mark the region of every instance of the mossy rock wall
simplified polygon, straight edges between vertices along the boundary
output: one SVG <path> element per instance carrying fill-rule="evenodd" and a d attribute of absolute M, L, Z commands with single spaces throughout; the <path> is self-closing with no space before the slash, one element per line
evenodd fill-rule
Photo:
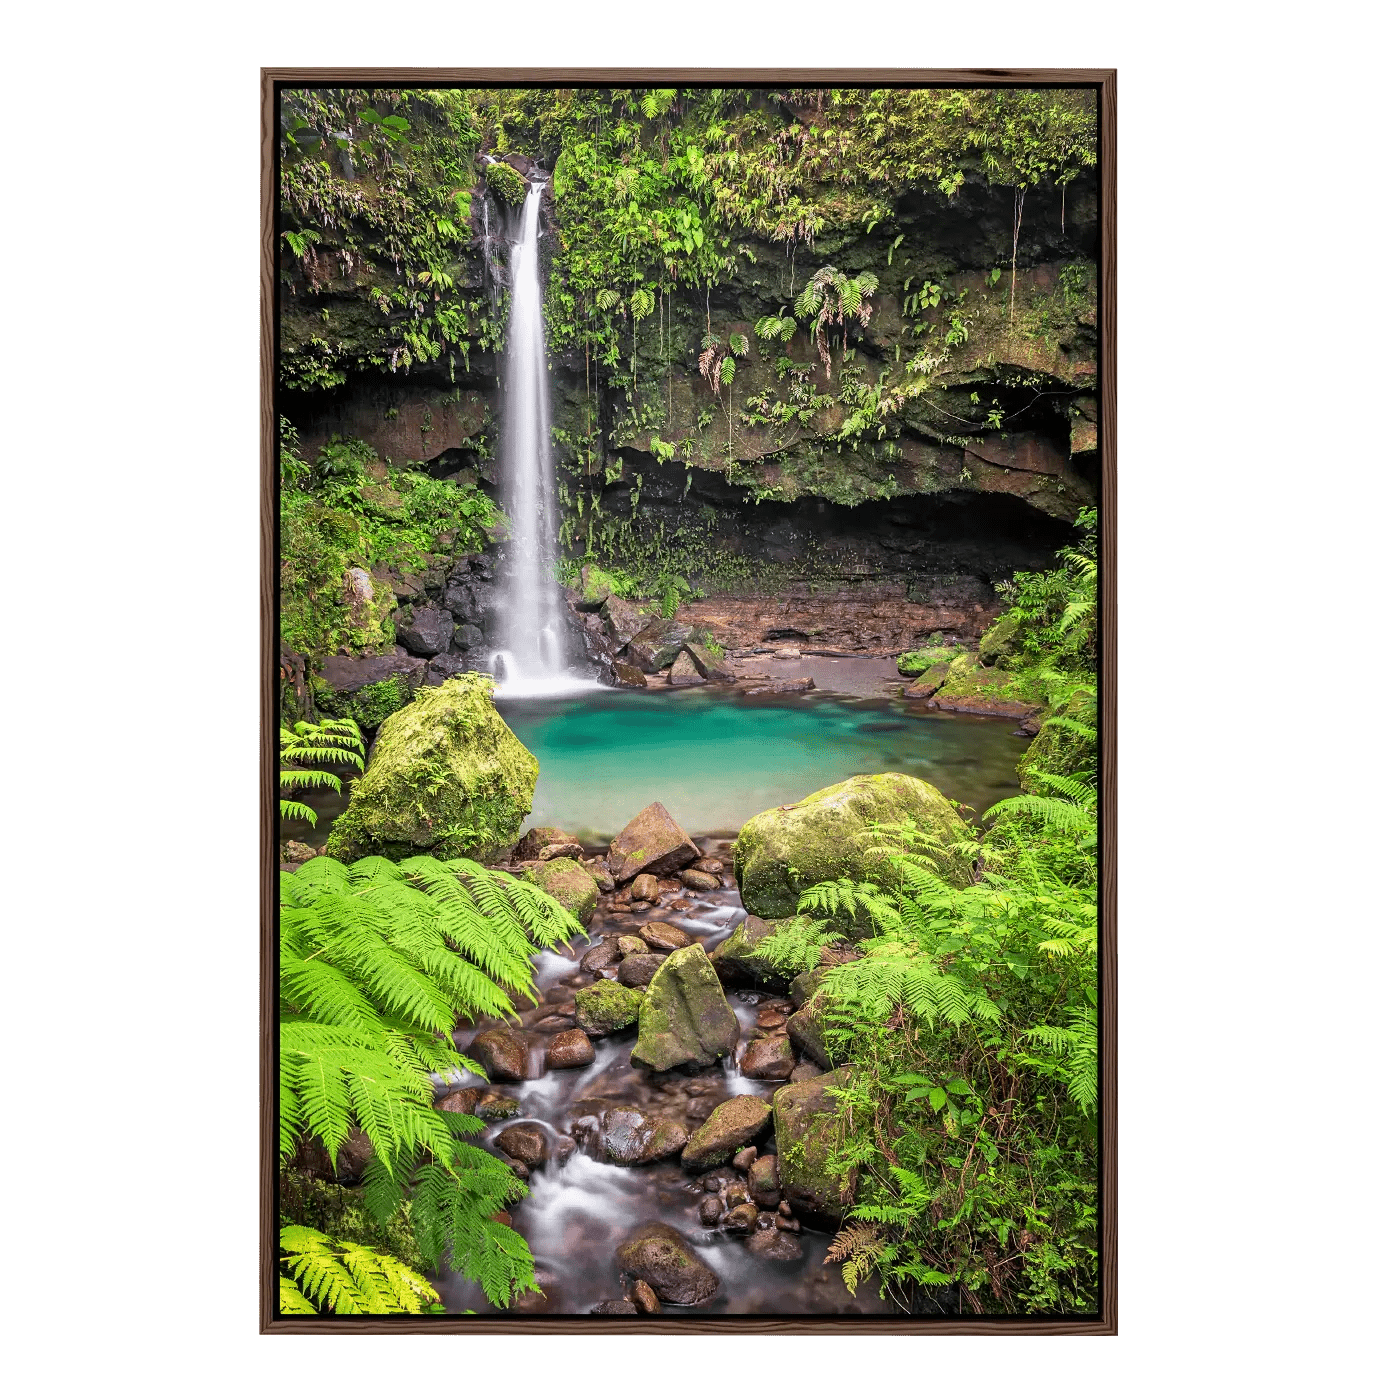
<path fill-rule="evenodd" d="M 539 764 L 501 719 L 491 700 L 494 684 L 485 674 L 469 673 L 420 692 L 411 704 L 389 715 L 382 724 L 365 774 L 353 783 L 349 807 L 333 826 L 328 843 L 329 854 L 346 861 L 375 853 L 398 859 L 430 851 L 440 857 L 491 858 L 513 843 L 532 804 Z"/>

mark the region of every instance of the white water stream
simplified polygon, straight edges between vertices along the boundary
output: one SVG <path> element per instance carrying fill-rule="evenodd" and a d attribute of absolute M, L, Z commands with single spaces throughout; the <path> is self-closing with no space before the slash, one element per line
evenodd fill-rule
<path fill-rule="evenodd" d="M 562 694 L 598 688 L 597 682 L 572 672 L 565 662 L 566 634 L 560 589 L 555 579 L 556 539 L 555 479 L 552 455 L 550 402 L 539 256 L 540 212 L 544 184 L 532 182 L 514 226 L 510 258 L 511 305 L 507 330 L 503 417 L 499 457 L 512 532 L 498 598 L 499 636 L 489 664 L 499 680 L 497 694 L 508 697 Z"/>

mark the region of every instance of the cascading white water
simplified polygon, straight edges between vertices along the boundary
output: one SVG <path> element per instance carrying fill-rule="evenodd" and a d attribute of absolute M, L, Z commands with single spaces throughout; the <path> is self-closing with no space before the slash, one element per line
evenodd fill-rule
<path fill-rule="evenodd" d="M 554 570 L 556 520 L 550 415 L 538 243 L 543 183 L 531 183 L 516 223 L 510 257 L 511 302 L 507 332 L 503 419 L 499 455 L 512 531 L 498 603 L 499 647 L 489 662 L 500 683 L 498 693 L 510 696 L 559 693 L 596 685 L 570 672 L 564 662 L 565 624 Z"/>

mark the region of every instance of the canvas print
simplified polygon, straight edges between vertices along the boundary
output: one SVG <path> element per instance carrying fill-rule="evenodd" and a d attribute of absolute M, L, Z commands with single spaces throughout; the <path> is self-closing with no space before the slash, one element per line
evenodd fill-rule
<path fill-rule="evenodd" d="M 295 86 L 275 91 L 280 789 L 275 1287 L 281 1317 L 628 1318 L 637 1328 L 669 1316 L 1094 1318 L 1101 1306 L 1098 893 L 1100 112 L 1094 86 Z"/>

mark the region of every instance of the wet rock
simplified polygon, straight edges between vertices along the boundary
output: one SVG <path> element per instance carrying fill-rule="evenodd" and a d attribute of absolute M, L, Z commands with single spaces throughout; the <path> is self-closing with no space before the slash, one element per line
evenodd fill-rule
<path fill-rule="evenodd" d="M 639 901 L 631 901 L 627 906 L 627 911 L 636 914 L 641 914 L 647 912 L 651 905 L 649 901 Z"/>
<path fill-rule="evenodd" d="M 546 1067 L 551 1070 L 578 1067 L 592 1063 L 597 1055 L 586 1032 L 576 1028 L 563 1031 L 553 1037 L 546 1051 Z"/>
<path fill-rule="evenodd" d="M 690 652 L 682 647 L 676 656 L 668 674 L 668 685 L 679 687 L 701 685 L 706 683 L 705 677 L 700 673 Z"/>
<path fill-rule="evenodd" d="M 758 1206 L 770 1209 L 775 1208 L 780 1204 L 781 1191 L 778 1173 L 778 1162 L 776 1156 L 772 1154 L 757 1158 L 748 1168 L 748 1183 L 750 1192 Z"/>
<path fill-rule="evenodd" d="M 450 1091 L 435 1101 L 433 1108 L 439 1111 L 472 1115 L 476 1113 L 478 1105 L 486 1091 L 478 1087 L 466 1087 Z"/>
<path fill-rule="evenodd" d="M 522 877 L 553 896 L 567 910 L 586 926 L 596 909 L 599 891 L 592 877 L 576 859 L 554 858 L 539 862 L 526 862 L 522 868 Z"/>
<path fill-rule="evenodd" d="M 708 1195 L 700 1202 L 699 1215 L 701 1223 L 709 1228 L 718 1225 L 725 1209 L 718 1197 L 714 1195 Z"/>
<path fill-rule="evenodd" d="M 646 954 L 649 950 L 649 946 L 644 939 L 629 935 L 619 938 L 618 943 L 619 950 L 625 957 L 634 954 Z"/>
<path fill-rule="evenodd" d="M 512 854 L 517 861 L 538 861 L 545 846 L 560 846 L 560 844 L 576 844 L 574 837 L 558 826 L 533 826 L 516 843 Z"/>
<path fill-rule="evenodd" d="M 713 857 L 705 857 L 693 863 L 691 868 L 699 871 L 717 876 L 722 876 L 724 872 L 723 862 Z"/>
<path fill-rule="evenodd" d="M 548 1159 L 548 1141 L 543 1129 L 527 1124 L 513 1124 L 505 1129 L 496 1137 L 494 1145 L 501 1151 L 532 1169 L 543 1166 Z"/>
<path fill-rule="evenodd" d="M 651 949 L 668 952 L 690 945 L 691 937 L 685 931 L 668 924 L 657 922 L 650 922 L 641 926 L 637 933 Z"/>
<path fill-rule="evenodd" d="M 469 1049 L 470 1056 L 480 1064 L 493 1082 L 506 1081 L 524 1081 L 528 1076 L 528 1057 L 529 1043 L 524 1034 L 507 1027 L 498 1027 L 484 1031 L 475 1038 Z"/>
<path fill-rule="evenodd" d="M 565 1031 L 574 1028 L 575 1023 L 571 1015 L 559 1014 L 551 1014 L 534 1022 L 532 1027 L 535 1031 L 545 1034 L 552 1034 Z"/>
<path fill-rule="evenodd" d="M 471 669 L 468 659 L 462 654 L 455 652 L 446 652 L 435 656 L 429 662 L 427 680 L 428 686 L 436 686 L 449 677 L 458 675 Z"/>
<path fill-rule="evenodd" d="M 625 884 L 639 874 L 665 875 L 680 870 L 698 858 L 700 853 L 690 839 L 659 802 L 654 802 L 634 817 L 611 844 L 607 858 L 610 871 L 618 884 Z"/>
<path fill-rule="evenodd" d="M 731 1232 L 746 1235 L 752 1235 L 757 1227 L 758 1207 L 751 1203 L 744 1203 L 733 1208 L 723 1216 L 720 1223 L 721 1227 Z"/>
<path fill-rule="evenodd" d="M 607 938 L 585 951 L 579 962 L 580 970 L 589 973 L 600 973 L 620 961 L 623 955 L 619 946 L 619 940 L 615 938 Z"/>
<path fill-rule="evenodd" d="M 797 1215 L 833 1229 L 856 1199 L 857 1172 L 854 1166 L 839 1174 L 830 1165 L 831 1154 L 842 1142 L 842 1111 L 833 1091 L 849 1084 L 850 1069 L 843 1068 L 807 1081 L 784 1086 L 774 1094 L 773 1111 L 781 1189 Z"/>
<path fill-rule="evenodd" d="M 785 1003 L 770 1002 L 761 1006 L 755 1022 L 756 1028 L 764 1030 L 774 1030 L 782 1028 L 785 1024 L 789 1012 Z"/>
<path fill-rule="evenodd" d="M 570 1131 L 581 1141 L 585 1151 L 595 1159 L 622 1166 L 644 1165 L 673 1155 L 682 1149 L 687 1139 L 686 1131 L 680 1124 L 632 1105 L 613 1105 L 597 1100 L 583 1100 L 574 1107 Z"/>
<path fill-rule="evenodd" d="M 750 1145 L 740 1150 L 734 1157 L 733 1164 L 736 1169 L 742 1172 L 747 1172 L 758 1155 L 756 1147 Z"/>
<path fill-rule="evenodd" d="M 623 1029 L 637 1022 L 643 1003 L 643 993 L 608 981 L 601 981 L 579 990 L 575 1004 L 575 1016 L 579 1028 L 591 1036 L 602 1036 Z"/>
<path fill-rule="evenodd" d="M 574 1000 L 574 992 L 568 987 L 561 985 L 555 985 L 544 992 L 544 1001 L 555 1005 L 567 1003 L 571 1005 Z"/>
<path fill-rule="evenodd" d="M 713 651 L 698 641 L 691 641 L 686 644 L 683 654 L 687 654 L 699 674 L 707 680 L 718 683 L 733 683 L 737 678 L 737 674 L 722 652 Z"/>
<path fill-rule="evenodd" d="M 790 980 L 789 971 L 780 967 L 765 956 L 763 945 L 777 930 L 777 926 L 750 913 L 730 936 L 716 947 L 713 957 L 717 973 L 728 983 L 740 985 L 752 985 L 773 990 L 786 990 Z"/>
<path fill-rule="evenodd" d="M 792 1049 L 805 1055 L 825 1070 L 830 1070 L 834 1065 L 826 1040 L 822 1009 L 825 999 L 823 995 L 817 995 L 786 1021 L 786 1032 Z"/>
<path fill-rule="evenodd" d="M 801 653 L 799 648 L 791 645 L 777 647 L 774 652 L 775 659 L 782 660 L 796 660 L 800 659 Z"/>
<path fill-rule="evenodd" d="M 546 846 L 541 850 L 538 858 L 545 862 L 563 858 L 582 862 L 584 855 L 584 849 L 576 842 L 558 842 Z"/>
<path fill-rule="evenodd" d="M 452 636 L 452 645 L 455 650 L 465 653 L 472 653 L 485 645 L 485 636 L 481 628 L 475 624 L 470 622 L 457 626 L 454 630 Z"/>
<path fill-rule="evenodd" d="M 562 1164 L 571 1156 L 576 1149 L 576 1144 L 570 1137 L 561 1137 L 556 1144 L 555 1151 L 556 1160 Z"/>
<path fill-rule="evenodd" d="M 283 857 L 286 862 L 300 864 L 315 858 L 316 849 L 306 844 L 295 840 L 288 840 L 283 847 Z"/>
<path fill-rule="evenodd" d="M 815 993 L 816 989 L 829 970 L 825 967 L 818 967 L 793 979 L 790 985 L 789 994 L 794 1007 L 801 1008 Z"/>
<path fill-rule="evenodd" d="M 600 611 L 606 637 L 610 648 L 614 654 L 622 651 L 645 626 L 647 619 L 636 606 L 611 594 L 603 601 Z"/>
<path fill-rule="evenodd" d="M 719 1278 L 697 1256 L 679 1232 L 659 1221 L 652 1221 L 638 1227 L 619 1248 L 616 1255 L 619 1266 L 628 1273 L 648 1283 L 662 1302 L 685 1306 L 704 1304 L 719 1290 Z"/>
<path fill-rule="evenodd" d="M 699 1171 L 730 1159 L 738 1150 L 758 1137 L 767 1128 L 772 1110 L 762 1099 L 752 1095 L 741 1095 L 720 1104 L 705 1122 L 691 1137 L 681 1161 L 688 1170 Z"/>
<path fill-rule="evenodd" d="M 749 1199 L 747 1188 L 742 1182 L 735 1181 L 727 1183 L 719 1198 L 728 1210 L 747 1203 Z"/>
<path fill-rule="evenodd" d="M 789 1204 L 786 1200 L 781 1200 L 777 1208 L 780 1217 L 791 1217 L 791 1208 Z"/>
<path fill-rule="evenodd" d="M 403 617 L 396 623 L 396 640 L 411 654 L 426 657 L 431 657 L 447 652 L 451 644 L 455 621 L 447 609 L 426 605 L 405 608 Z"/>
<path fill-rule="evenodd" d="M 647 689 L 647 681 L 646 674 L 639 668 L 626 662 L 618 660 L 613 663 L 613 670 L 618 686 L 626 688 Z"/>
<path fill-rule="evenodd" d="M 618 1300 L 608 1300 L 594 1305 L 590 1310 L 590 1315 L 622 1315 L 635 1316 L 638 1312 L 637 1306 L 630 1301 Z"/>
<path fill-rule="evenodd" d="M 659 881 L 655 875 L 643 874 L 636 877 L 632 883 L 630 892 L 632 902 L 655 903 L 660 895 Z"/>
<path fill-rule="evenodd" d="M 716 876 L 694 869 L 683 870 L 679 877 L 682 884 L 688 888 L 700 892 L 707 892 L 715 890 L 721 887 L 721 880 Z"/>
<path fill-rule="evenodd" d="M 803 1257 L 803 1248 L 800 1241 L 791 1233 L 783 1231 L 779 1220 L 779 1228 L 760 1230 L 744 1241 L 750 1252 L 770 1262 L 795 1262 Z"/>
<path fill-rule="evenodd" d="M 625 987 L 640 988 L 648 985 L 665 962 L 668 955 L 660 953 L 648 952 L 626 956 L 618 967 L 617 980 Z"/>
<path fill-rule="evenodd" d="M 644 1280 L 639 1279 L 634 1284 L 631 1297 L 642 1313 L 652 1315 L 660 1314 L 662 1310 L 661 1303 L 652 1287 Z"/>
<path fill-rule="evenodd" d="M 712 1174 L 705 1177 L 701 1183 L 706 1191 L 712 1193 L 718 1193 L 722 1188 L 725 1183 L 723 1177 Z"/>
<path fill-rule="evenodd" d="M 745 908 L 767 919 L 795 915 L 800 894 L 817 883 L 844 878 L 860 881 L 881 878 L 881 860 L 870 853 L 870 826 L 875 823 L 899 823 L 910 819 L 918 830 L 933 839 L 939 872 L 954 885 L 966 884 L 971 872 L 967 860 L 953 848 L 973 835 L 954 807 L 935 787 L 903 773 L 858 776 L 821 790 L 796 803 L 762 812 L 745 824 L 734 844 L 734 867 Z M 854 931 L 869 933 L 868 925 L 846 914 L 834 920 Z"/>
<path fill-rule="evenodd" d="M 601 893 L 612 893 L 616 888 L 616 884 L 606 866 L 600 859 L 595 858 L 585 863 L 585 868 L 593 879 Z"/>
<path fill-rule="evenodd" d="M 646 988 L 640 1008 L 638 1040 L 631 1057 L 633 1063 L 662 1071 L 687 1064 L 699 1067 L 715 1061 L 732 1051 L 738 1039 L 739 1025 L 702 944 L 694 944 L 669 955 Z"/>
<path fill-rule="evenodd" d="M 490 1093 L 486 1093 L 480 1100 L 476 1109 L 476 1115 L 484 1121 L 498 1121 L 512 1118 L 519 1113 L 519 1100 L 512 1096 Z"/>

